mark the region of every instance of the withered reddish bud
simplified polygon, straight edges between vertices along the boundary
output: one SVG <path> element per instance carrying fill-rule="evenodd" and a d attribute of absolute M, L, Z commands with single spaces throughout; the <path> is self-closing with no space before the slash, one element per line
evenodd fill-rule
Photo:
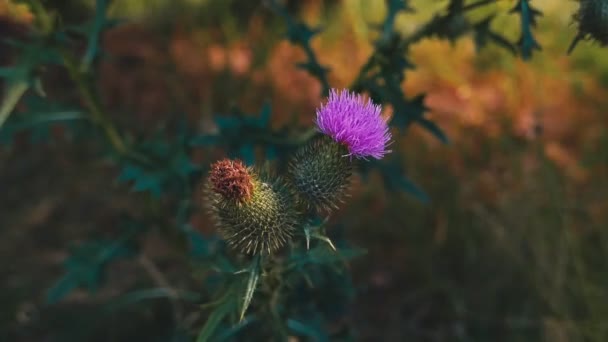
<path fill-rule="evenodd" d="M 245 202 L 251 199 L 254 187 L 251 176 L 247 167 L 239 160 L 223 159 L 212 164 L 209 179 L 212 185 L 212 190 L 227 199 L 235 200 L 241 202 Z"/>
<path fill-rule="evenodd" d="M 300 224 L 300 216 L 296 209 L 295 199 L 290 187 L 279 178 L 272 175 L 265 169 L 245 167 L 242 162 L 234 160 L 222 160 L 213 164 L 205 188 L 207 208 L 216 222 L 219 233 L 230 246 L 244 254 L 271 254 L 286 244 Z"/>

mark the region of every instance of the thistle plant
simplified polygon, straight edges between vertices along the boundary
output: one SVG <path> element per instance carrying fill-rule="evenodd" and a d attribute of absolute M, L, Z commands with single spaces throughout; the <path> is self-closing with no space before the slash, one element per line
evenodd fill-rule
<path fill-rule="evenodd" d="M 197 334 L 197 341 L 228 340 L 251 322 L 259 322 L 246 335 L 251 340 L 287 340 L 288 335 L 296 333 L 317 340 L 329 340 L 323 329 L 328 315 L 320 308 L 337 308 L 353 286 L 343 263 L 360 253 L 340 235 L 338 227 L 325 227 L 326 218 L 347 198 L 353 173 L 360 171 L 364 177 L 371 170 L 377 170 L 389 191 L 404 191 L 424 201 L 428 196 L 407 178 L 401 158 L 385 158 L 394 133 L 402 132 L 416 123 L 443 142 L 449 141 L 441 129 L 425 115 L 424 96 L 409 98 L 403 93 L 404 70 L 412 66 L 407 56 L 410 45 L 430 35 L 453 40 L 471 33 L 479 47 L 493 42 L 528 60 L 540 47 L 534 36 L 534 27 L 540 14 L 530 0 L 517 0 L 512 12 L 520 18 L 520 39 L 513 43 L 491 27 L 495 12 L 476 22 L 466 13 L 498 2 L 490 0 L 450 0 L 448 5 L 408 36 L 395 29 L 396 16 L 412 9 L 408 0 L 386 0 L 386 17 L 379 25 L 373 51 L 346 90 L 331 90 L 328 67 L 321 65 L 310 42 L 321 31 L 298 21 L 279 1 L 268 0 L 264 3 L 285 22 L 287 40 L 303 49 L 306 59 L 297 65 L 319 80 L 325 101 L 318 106 L 314 128 L 302 131 L 300 127 L 272 128 L 270 106 L 264 106 L 258 118 L 245 114 L 239 109 L 216 116 L 217 134 L 203 133 L 183 116 L 173 133 L 166 127 L 155 136 L 144 136 L 118 125 L 113 114 L 131 110 L 111 107 L 99 91 L 100 60 L 121 60 L 103 51 L 103 31 L 122 22 L 107 16 L 112 0 L 95 0 L 95 10 L 89 17 L 70 24 L 46 2 L 28 0 L 35 18 L 26 38 L 10 39 L 0 38 L 1 47 L 10 50 L 12 65 L 0 67 L 4 95 L 0 106 L 0 142 L 10 146 L 15 136 L 24 132 L 48 139 L 51 128 L 60 124 L 70 139 L 93 139 L 102 159 L 112 161 L 119 183 L 129 183 L 131 190 L 141 195 L 130 203 L 146 203 L 140 216 L 125 212 L 116 236 L 104 238 L 93 237 L 74 248 L 64 262 L 65 271 L 47 294 L 47 303 L 57 303 L 78 287 L 94 292 L 103 284 L 106 266 L 115 260 L 134 256 L 157 288 L 136 290 L 117 299 L 127 303 L 160 297 L 170 301 L 174 315 L 175 341 Z M 177 291 L 138 245 L 152 228 L 162 232 L 168 246 L 181 248 L 194 269 L 192 275 L 181 273 L 178 284 L 190 284 L 194 291 Z M 591 38 L 606 46 L 608 42 L 608 0 L 580 0 L 580 8 L 575 17 L 579 30 L 571 49 L 582 39 Z M 190 221 L 201 207 L 193 199 L 203 177 L 204 201 L 221 239 L 203 235 Z M 227 155 L 212 163 L 210 158 L 193 163 L 193 149 L 221 150 Z M 47 95 L 43 88 L 47 85 L 65 86 L 66 96 Z M 194 319 L 187 319 L 180 300 L 197 304 Z M 276 161 L 277 171 L 253 165 L 263 159 Z M 389 123 L 382 115 L 382 106 L 390 105 L 395 110 Z M 176 108 L 166 116 L 177 119 L 185 108 Z M 176 105 L 188 96 L 176 96 Z"/>
<path fill-rule="evenodd" d="M 608 0 L 579 0 L 580 4 L 578 11 L 573 16 L 574 20 L 577 24 L 579 31 L 572 42 L 568 50 L 568 54 L 572 52 L 580 40 L 592 40 L 603 46 L 608 45 Z"/>
<path fill-rule="evenodd" d="M 299 150 L 291 160 L 289 168 L 289 178 L 295 190 L 295 197 L 287 186 L 280 178 L 264 177 L 238 160 L 222 160 L 212 165 L 207 186 L 212 191 L 207 191 L 211 212 L 216 219 L 220 231 L 228 243 L 243 252 L 254 254 L 265 251 L 269 254 L 286 243 L 297 221 L 297 208 L 315 209 L 320 212 L 336 208 L 347 192 L 353 170 L 353 158 L 370 158 L 380 159 L 390 152 L 387 148 L 391 138 L 387 121 L 381 117 L 381 107 L 357 94 L 344 90 L 340 91 L 333 89 L 330 93 L 328 101 L 317 110 L 316 127 L 321 134 Z"/>
<path fill-rule="evenodd" d="M 246 270 L 250 275 L 241 309 L 241 320 L 250 303 L 264 265 L 263 256 L 272 258 L 272 254 L 288 243 L 295 229 L 300 228 L 307 240 L 307 249 L 310 245 L 309 223 L 315 220 L 316 214 L 331 208 L 336 208 L 348 189 L 353 168 L 353 159 L 370 157 L 380 159 L 390 152 L 387 148 L 391 138 L 387 121 L 381 117 L 381 106 L 346 90 L 331 90 L 328 101 L 317 109 L 316 126 L 321 135 L 311 141 L 295 154 L 290 164 L 289 173 L 290 184 L 284 183 L 280 178 L 261 173 L 237 160 L 224 159 L 212 164 L 206 184 L 206 201 L 223 239 L 239 253 L 254 255 L 253 263 Z M 330 239 L 316 232 L 314 236 L 327 242 L 335 249 Z M 305 208 L 306 215 L 299 215 L 299 208 Z"/>
<path fill-rule="evenodd" d="M 353 158 L 370 158 L 380 159 L 390 152 L 387 148 L 391 138 L 387 122 L 381 115 L 381 106 L 346 90 L 339 91 L 334 89 L 330 93 L 328 101 L 317 109 L 316 126 L 321 134 L 299 150 L 292 159 L 289 168 L 290 185 L 280 179 L 246 166 L 239 160 L 224 159 L 212 164 L 206 183 L 207 203 L 223 238 L 237 250 L 246 254 L 272 254 L 288 241 L 298 223 L 298 208 L 315 209 L 318 213 L 338 207 L 338 202 L 342 200 L 348 190 L 353 170 Z M 303 227 L 303 220 L 298 224 Z"/>

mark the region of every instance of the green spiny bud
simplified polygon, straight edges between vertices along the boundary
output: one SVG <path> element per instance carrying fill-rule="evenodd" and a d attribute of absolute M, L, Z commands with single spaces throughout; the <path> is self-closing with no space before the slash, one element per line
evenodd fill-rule
<path fill-rule="evenodd" d="M 251 168 L 245 167 L 239 160 L 222 160 L 212 164 L 207 186 L 207 194 L 210 206 L 210 210 L 217 222 L 220 235 L 235 249 L 247 254 L 259 254 L 266 253 L 270 254 L 284 245 L 291 237 L 298 222 L 298 213 L 296 212 L 292 194 L 287 186 L 279 179 L 273 179 L 266 173 L 258 172 Z"/>
<path fill-rule="evenodd" d="M 298 192 L 301 202 L 309 209 L 314 209 L 318 211 L 329 211 L 337 206 L 338 202 L 341 202 L 346 195 L 349 187 L 353 166 L 347 146 L 336 142 L 327 136 L 321 136 L 297 151 L 289 167 L 290 178 Z"/>
<path fill-rule="evenodd" d="M 608 0 L 580 0 L 580 6 L 578 12 L 574 15 L 574 19 L 578 24 L 578 28 L 579 32 L 569 47 L 568 53 L 571 53 L 581 39 L 591 39 L 596 41 L 603 46 L 608 45 Z"/>

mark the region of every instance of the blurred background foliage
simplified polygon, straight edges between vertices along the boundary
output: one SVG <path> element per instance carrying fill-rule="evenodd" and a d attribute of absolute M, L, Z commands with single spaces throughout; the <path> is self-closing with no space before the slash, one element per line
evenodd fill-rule
<path fill-rule="evenodd" d="M 351 264 L 356 291 L 351 318 L 359 340 L 418 341 L 602 341 L 608 340 L 608 270 L 605 262 L 608 256 L 608 51 L 592 43 L 581 43 L 570 57 L 564 53 L 577 31 L 570 19 L 578 4 L 573 1 L 533 0 L 533 5 L 543 13 L 534 32 L 543 49 L 526 61 L 494 43 L 478 49 L 473 35 L 465 35 L 452 42 L 438 37 L 421 37 L 409 47 L 408 58 L 413 67 L 407 70 L 402 89 L 410 99 L 424 93 L 429 117 L 445 132 L 450 144 L 443 144 L 419 126 L 413 126 L 392 144 L 393 154 L 402 157 L 400 167 L 417 185 L 418 197 L 384 188 L 382 176 L 373 170 L 355 185 L 351 201 L 332 218 L 332 227 L 368 252 Z M 124 261 L 122 247 L 92 257 L 99 267 L 107 266 L 108 284 L 91 295 L 76 289 L 58 305 L 44 305 L 46 290 L 65 273 L 61 268 L 71 241 L 112 235 L 126 220 L 116 212 L 154 221 L 150 224 L 162 233 L 173 220 L 150 218 L 147 213 L 175 210 L 176 203 L 155 202 L 143 194 L 130 195 L 130 185 L 116 181 L 109 187 L 107 180 L 120 173 L 122 181 L 137 180 L 131 187 L 155 192 L 163 178 L 147 179 L 136 165 L 119 171 L 105 159 L 91 157 L 92 144 L 71 144 L 68 134 L 89 134 L 86 127 L 68 131 L 53 124 L 39 131 L 18 132 L 10 139 L 12 147 L 0 147 L 0 250 L 2 279 L 0 329 L 9 341 L 61 340 L 67 336 L 89 340 L 167 340 L 171 311 L 165 293 L 139 293 L 149 299 L 102 316 L 98 305 L 148 281 L 159 283 L 148 258 L 153 259 L 177 288 L 182 286 L 180 275 L 189 271 L 186 256 L 174 253 L 158 231 L 148 234 L 138 247 L 147 258 Z M 197 124 L 193 129 L 211 136 L 218 134 L 217 113 L 233 113 L 235 106 L 263 121 L 265 105 L 272 108 L 271 125 L 278 130 L 292 124 L 309 127 L 324 86 L 306 71 L 293 67 L 307 57 L 301 48 L 284 40 L 285 23 L 256 0 L 131 0 L 113 2 L 109 8 L 110 19 L 128 20 L 107 31 L 101 41 L 102 58 L 94 84 L 112 119 L 128 129 L 133 141 L 152 141 L 137 148 L 165 144 L 157 133 L 170 127 L 179 133 L 184 119 Z M 386 16 L 386 3 L 378 0 L 311 0 L 286 2 L 287 9 L 310 26 L 324 28 L 311 42 L 320 64 L 329 68 L 328 79 L 333 87 L 348 87 L 372 52 L 378 32 L 372 28 Z M 0 0 L 0 35 L 17 37 L 35 21 L 35 8 L 12 0 Z M 469 13 L 473 21 L 497 12 L 490 28 L 516 42 L 520 33 L 518 16 L 508 13 L 517 1 L 502 0 Z M 219 157 L 236 146 L 220 146 L 210 150 L 194 149 L 190 159 L 163 147 L 159 160 L 172 159 L 169 169 L 187 178 L 204 161 Z M 409 2 L 416 11 L 399 14 L 395 30 L 411 35 L 449 2 L 419 0 Z M 77 26 L 95 15 L 95 0 L 48 1 L 45 5 L 56 9 L 63 21 Z M 75 96 L 59 75 L 43 86 L 50 97 L 67 100 Z M 204 213 L 187 213 L 187 227 L 209 238 L 214 233 Z M 11 62 L 7 47 L 0 45 L 0 63 Z M 65 117 L 78 118 L 77 110 L 57 108 Z M 93 287 L 101 273 L 87 269 Z M 320 330 L 339 331 L 343 321 Z M 106 251 L 100 241 L 88 251 Z M 303 331 L 298 322 L 292 321 L 293 332 Z M 77 260 L 66 267 L 79 271 Z M 386 106 L 386 116 L 397 109 Z M 179 319 L 196 321 L 199 315 Z M 201 195 L 194 191 L 192 202 Z"/>

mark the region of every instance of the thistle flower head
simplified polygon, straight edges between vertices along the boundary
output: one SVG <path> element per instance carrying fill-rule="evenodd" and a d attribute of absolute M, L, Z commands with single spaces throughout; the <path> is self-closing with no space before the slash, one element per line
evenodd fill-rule
<path fill-rule="evenodd" d="M 251 198 L 253 189 L 253 184 L 251 176 L 246 166 L 239 160 L 235 160 L 223 159 L 211 165 L 211 169 L 209 177 L 213 190 L 227 199 L 236 200 L 240 202 L 248 201 Z"/>
<path fill-rule="evenodd" d="M 339 91 L 332 88 L 327 102 L 319 107 L 316 112 L 316 125 L 321 132 L 329 136 L 335 141 L 346 146 L 350 155 L 359 158 L 372 157 L 380 160 L 388 151 L 387 146 L 391 138 L 387 122 L 381 117 L 381 106 L 374 104 L 370 99 L 366 100 L 360 95 L 344 90 Z"/>
<path fill-rule="evenodd" d="M 260 170 L 245 167 L 239 160 L 222 160 L 212 165 L 208 180 L 205 184 L 205 191 L 209 210 L 216 222 L 219 233 L 230 246 L 242 253 L 249 254 L 270 254 L 283 246 L 291 237 L 299 221 L 299 215 L 295 208 L 293 193 L 281 179 L 272 177 L 267 173 Z"/>

